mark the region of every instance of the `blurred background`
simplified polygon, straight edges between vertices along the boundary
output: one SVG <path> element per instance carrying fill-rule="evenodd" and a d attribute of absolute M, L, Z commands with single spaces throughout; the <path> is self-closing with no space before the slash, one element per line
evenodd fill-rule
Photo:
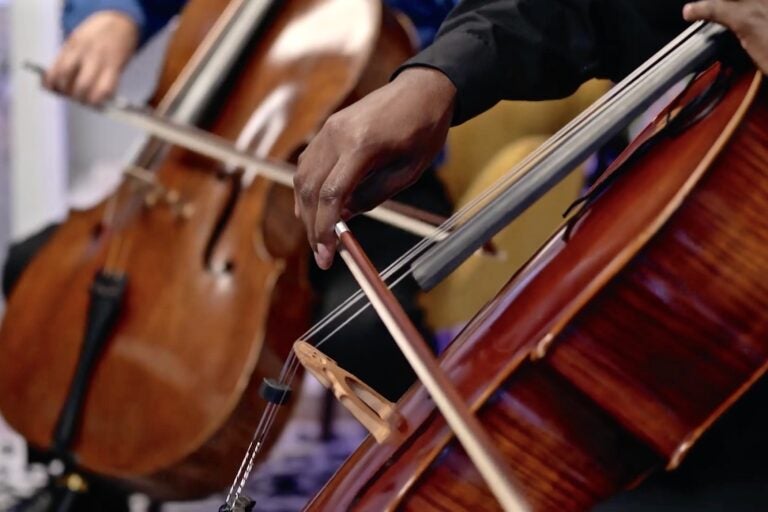
<path fill-rule="evenodd" d="M 0 261 L 4 262 L 6 249 L 10 235 L 10 180 L 8 136 L 9 128 L 9 116 L 8 95 L 10 66 L 9 37 L 9 9 L 7 0 L 1 0 L 0 5 Z M 4 302 L 0 299 L 0 316 L 4 308 Z"/>

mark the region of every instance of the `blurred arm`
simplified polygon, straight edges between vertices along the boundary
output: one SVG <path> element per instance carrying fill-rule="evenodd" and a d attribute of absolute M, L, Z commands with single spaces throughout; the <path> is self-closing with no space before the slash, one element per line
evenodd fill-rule
<path fill-rule="evenodd" d="M 45 86 L 62 94 L 70 96 L 82 102 L 98 105 L 114 95 L 124 68 L 138 47 L 164 26 L 184 5 L 184 0 L 67 0 L 64 7 L 62 21 L 67 37 L 55 61 L 46 74 L 44 81 Z"/>
<path fill-rule="evenodd" d="M 100 11 L 112 11 L 122 13 L 134 21 L 139 31 L 139 44 L 144 43 L 166 25 L 173 17 L 179 13 L 187 1 L 185 0 L 66 0 L 62 17 L 62 23 L 65 33 L 68 35 L 88 17 Z"/>

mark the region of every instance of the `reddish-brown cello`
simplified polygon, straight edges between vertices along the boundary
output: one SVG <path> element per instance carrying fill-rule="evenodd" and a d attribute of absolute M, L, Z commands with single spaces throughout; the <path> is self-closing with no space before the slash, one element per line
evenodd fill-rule
<path fill-rule="evenodd" d="M 615 492 L 634 485 L 655 468 L 675 468 L 705 430 L 768 369 L 768 216 L 768 91 L 759 72 L 733 73 L 716 66 L 701 76 L 625 153 L 603 181 L 604 190 L 575 221 L 563 227 L 462 332 L 442 358 L 442 367 L 489 431 L 516 476 L 518 490 L 533 511 L 582 511 Z M 499 506 L 421 386 L 414 386 L 396 405 L 403 422 L 399 435 L 381 445 L 368 438 L 309 505 L 308 510 L 390 510 L 437 511 L 498 510 Z M 716 89 L 729 75 L 732 79 L 709 109 L 679 133 L 648 143 L 698 98 Z"/>
<path fill-rule="evenodd" d="M 275 374 L 295 338 L 309 323 L 311 292 L 306 280 L 306 250 L 304 233 L 293 216 L 292 192 L 259 177 L 245 183 L 246 173 L 151 140 L 114 197 L 88 212 L 74 212 L 32 263 L 13 292 L 0 335 L 0 409 L 11 425 L 37 447 L 49 448 L 80 355 L 93 276 L 100 273 L 117 281 L 125 277 L 121 311 L 86 389 L 71 451 L 79 466 L 160 498 L 200 496 L 222 488 L 230 481 L 261 407 L 257 394 L 261 378 Z M 409 33 L 376 1 L 292 0 L 271 8 L 229 76 L 194 116 L 203 127 L 264 157 L 287 161 L 335 109 L 379 84 L 413 51 Z M 156 96 L 160 111 L 173 117 L 195 77 L 206 70 L 208 35 L 220 12 L 231 15 L 256 2 L 195 0 L 185 9 L 169 50 Z"/>

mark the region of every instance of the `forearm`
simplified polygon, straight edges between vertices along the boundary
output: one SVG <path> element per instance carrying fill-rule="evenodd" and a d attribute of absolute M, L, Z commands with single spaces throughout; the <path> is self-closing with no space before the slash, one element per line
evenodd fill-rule
<path fill-rule="evenodd" d="M 684 27 L 681 12 L 684 1 L 674 0 L 464 0 L 451 14 L 441 28 L 434 44 L 407 62 L 401 69 L 410 66 L 425 66 L 437 68 L 448 76 L 458 89 L 454 124 L 460 123 L 484 111 L 502 99 L 546 99 L 567 96 L 586 80 L 594 77 L 619 78 L 633 69 Z"/>

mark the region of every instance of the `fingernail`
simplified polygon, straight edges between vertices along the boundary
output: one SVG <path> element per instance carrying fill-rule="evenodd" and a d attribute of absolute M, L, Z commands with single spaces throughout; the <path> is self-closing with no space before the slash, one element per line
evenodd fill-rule
<path fill-rule="evenodd" d="M 315 254 L 315 258 L 318 265 L 320 267 L 323 269 L 328 269 L 331 265 L 333 258 L 333 254 L 325 244 L 321 243 L 317 245 L 317 250 Z"/>

